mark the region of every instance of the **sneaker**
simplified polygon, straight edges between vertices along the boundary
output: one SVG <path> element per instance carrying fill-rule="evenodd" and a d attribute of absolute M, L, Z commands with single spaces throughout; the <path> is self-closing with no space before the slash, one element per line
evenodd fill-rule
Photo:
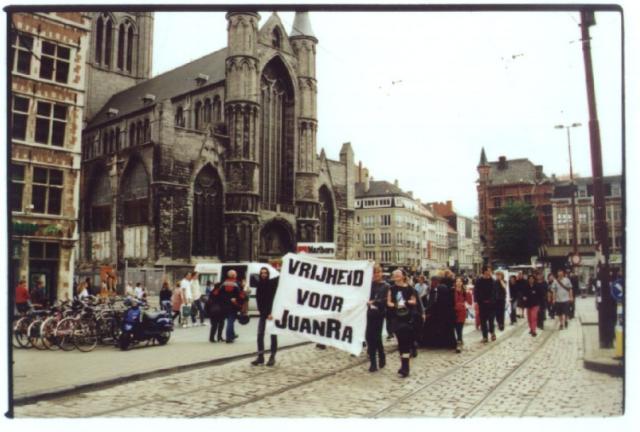
<path fill-rule="evenodd" d="M 491 335 L 491 340 L 494 341 L 496 341 L 496 335 L 494 334 Z"/>
<path fill-rule="evenodd" d="M 264 364 L 264 357 L 262 356 L 257 356 L 259 357 L 255 360 L 251 362 L 251 365 L 256 366 Z"/>
<path fill-rule="evenodd" d="M 378 369 L 375 364 L 371 364 L 368 370 L 370 372 L 374 372 L 378 371 Z"/>

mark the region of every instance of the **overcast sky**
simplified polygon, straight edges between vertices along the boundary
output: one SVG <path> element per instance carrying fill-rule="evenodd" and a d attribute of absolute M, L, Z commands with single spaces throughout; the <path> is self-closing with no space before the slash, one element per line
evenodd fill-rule
<path fill-rule="evenodd" d="M 580 122 L 584 126 L 571 130 L 574 171 L 583 176 L 591 176 L 588 130 L 588 116 L 578 12 L 475 12 L 311 12 L 310 19 L 319 43 L 317 55 L 318 101 L 318 152 L 324 147 L 328 157 L 337 159 L 342 142 L 352 142 L 356 160 L 361 160 L 375 179 L 399 180 L 400 186 L 425 201 L 452 200 L 459 211 L 468 216 L 477 215 L 476 168 L 483 145 L 491 162 L 503 154 L 509 158 L 527 157 L 536 164 L 542 164 L 546 175 L 569 173 L 566 131 L 554 129 L 554 125 Z M 605 174 L 621 174 L 621 62 L 620 15 L 614 12 L 596 13 L 597 25 L 591 28 L 592 44 Z M 153 73 L 158 74 L 225 46 L 227 37 L 224 13 L 181 13 L 156 13 L 155 22 Z M 293 12 L 279 12 L 285 28 L 289 33 L 293 22 Z M 273 12 L 260 11 L 262 25 Z"/>

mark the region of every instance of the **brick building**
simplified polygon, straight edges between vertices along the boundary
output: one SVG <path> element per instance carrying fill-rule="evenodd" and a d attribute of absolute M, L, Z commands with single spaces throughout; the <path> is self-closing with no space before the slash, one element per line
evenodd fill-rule
<path fill-rule="evenodd" d="M 10 12 L 9 34 L 11 45 L 9 62 L 11 119 L 10 123 L 11 151 L 9 202 L 11 213 L 11 246 L 10 265 L 13 285 L 23 277 L 32 288 L 38 280 L 43 283 L 47 297 L 51 300 L 71 294 L 76 257 L 75 250 L 78 234 L 81 135 L 85 95 L 85 71 L 92 20 L 88 14 L 77 12 L 26 13 Z"/>
<path fill-rule="evenodd" d="M 538 228 L 543 244 L 549 244 L 553 236 L 553 228 L 551 199 L 553 192 L 553 185 L 550 179 L 544 174 L 542 165 L 536 165 L 526 158 L 508 160 L 505 156 L 500 156 L 498 161 L 488 162 L 483 147 L 478 168 L 479 178 L 477 182 L 479 217 L 479 227 L 480 235 L 483 240 L 483 259 L 488 262 L 496 258 L 493 253 L 494 229 L 494 219 L 504 205 L 511 202 L 525 202 L 532 205 L 536 212 L 538 220 Z"/>
<path fill-rule="evenodd" d="M 575 178 L 575 186 L 568 180 L 554 180 L 554 191 L 551 199 L 553 219 L 553 235 L 552 240 L 546 249 L 548 259 L 554 268 L 565 267 L 568 262 L 567 257 L 573 253 L 573 213 L 571 203 L 571 196 L 575 193 L 577 245 L 577 251 L 581 257 L 579 273 L 584 284 L 594 274 L 596 263 L 595 251 L 597 243 L 595 233 L 593 186 L 593 177 Z M 622 219 L 622 176 L 617 176 L 604 176 L 606 217 L 609 235 L 610 261 L 611 265 L 620 265 L 622 261 L 622 252 L 624 236 L 624 225 Z"/>
<path fill-rule="evenodd" d="M 316 40 L 307 13 L 296 13 L 292 32 L 288 35 L 276 13 L 259 28 L 260 14 L 249 12 L 229 12 L 227 16 L 228 46 L 157 76 L 150 78 L 153 18 L 150 14 L 94 14 L 89 73 L 90 82 L 112 82 L 107 92 L 93 84 L 88 91 L 89 117 L 83 133 L 82 170 L 81 272 L 105 267 L 121 272 L 122 268 L 164 269 L 177 275 L 200 261 L 274 261 L 293 249 L 298 241 L 332 241 L 337 243 L 337 257 L 350 258 L 350 232 L 353 228 L 354 173 L 353 153 L 349 144 L 344 144 L 337 161 L 316 152 L 317 115 Z"/>

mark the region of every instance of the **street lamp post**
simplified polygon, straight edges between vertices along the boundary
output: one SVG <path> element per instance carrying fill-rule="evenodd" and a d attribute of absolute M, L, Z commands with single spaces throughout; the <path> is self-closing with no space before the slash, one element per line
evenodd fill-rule
<path fill-rule="evenodd" d="M 574 263 L 573 258 L 578 254 L 577 237 L 577 228 L 576 205 L 575 201 L 576 187 L 573 175 L 572 162 L 572 158 L 570 134 L 570 129 L 573 128 L 580 127 L 582 123 L 574 123 L 570 125 L 556 125 L 555 129 L 566 129 L 568 146 L 569 160 L 569 166 L 571 189 L 571 198 L 572 220 L 572 236 L 573 256 L 571 262 L 572 268 L 573 270 Z"/>

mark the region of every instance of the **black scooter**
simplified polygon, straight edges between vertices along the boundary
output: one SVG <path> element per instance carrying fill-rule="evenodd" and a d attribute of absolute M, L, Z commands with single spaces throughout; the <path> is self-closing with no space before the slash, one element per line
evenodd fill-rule
<path fill-rule="evenodd" d="M 148 342 L 157 341 L 159 345 L 164 345 L 169 341 L 173 327 L 173 322 L 170 315 L 166 311 L 153 312 L 149 312 L 141 310 L 140 306 L 136 300 L 132 300 L 129 308 L 125 313 L 122 325 L 122 331 L 118 340 L 118 345 L 121 350 L 126 350 L 133 345 L 144 341 Z"/>

